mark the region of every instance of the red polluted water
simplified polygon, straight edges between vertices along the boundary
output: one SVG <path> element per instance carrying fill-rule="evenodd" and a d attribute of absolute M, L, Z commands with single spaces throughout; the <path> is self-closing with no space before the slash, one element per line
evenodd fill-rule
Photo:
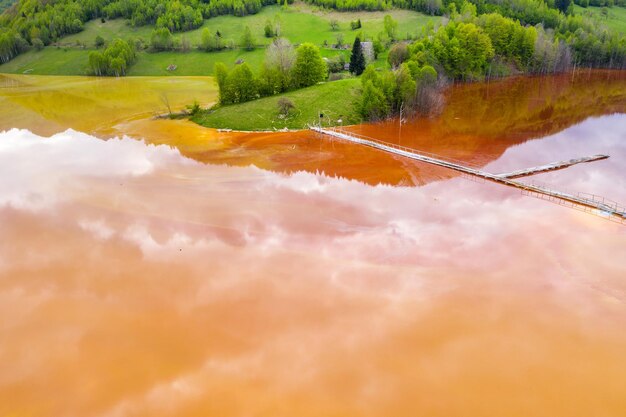
<path fill-rule="evenodd" d="M 0 416 L 352 416 L 621 415 L 626 407 L 626 227 L 601 218 L 528 197 L 500 184 L 471 182 L 456 173 L 354 145 L 323 139 L 310 132 L 240 134 L 212 131 L 182 120 L 152 120 L 162 110 L 158 95 L 164 91 L 202 91 L 207 104 L 215 98 L 210 78 L 126 80 L 134 87 L 61 77 L 9 76 L 0 92 L 0 266 Z M 425 119 L 350 127 L 352 131 L 474 163 L 489 172 L 505 172 L 575 157 L 607 152 L 611 158 L 532 177 L 557 189 L 592 192 L 626 203 L 626 85 L 624 72 L 593 72 L 576 75 L 516 79 L 450 87 L 441 114 Z M 98 107 L 46 109 L 58 93 L 60 107 L 77 97 Z"/>

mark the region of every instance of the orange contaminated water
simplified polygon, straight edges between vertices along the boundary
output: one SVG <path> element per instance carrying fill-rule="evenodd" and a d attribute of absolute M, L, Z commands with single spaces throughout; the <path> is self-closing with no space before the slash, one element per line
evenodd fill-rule
<path fill-rule="evenodd" d="M 623 416 L 626 409 L 626 226 L 524 195 L 496 184 L 472 182 L 448 171 L 302 132 L 244 134 L 209 130 L 183 120 L 153 120 L 152 116 L 181 108 L 195 99 L 209 105 L 217 97 L 212 79 L 199 77 L 106 79 L 0 75 L 0 417 L 153 416 Z M 350 127 L 355 132 L 464 160 L 490 172 L 502 172 L 604 152 L 611 158 L 529 178 L 560 190 L 596 193 L 626 204 L 626 72 L 593 71 L 554 77 L 521 78 L 449 87 L 443 111 L 434 117 Z"/>

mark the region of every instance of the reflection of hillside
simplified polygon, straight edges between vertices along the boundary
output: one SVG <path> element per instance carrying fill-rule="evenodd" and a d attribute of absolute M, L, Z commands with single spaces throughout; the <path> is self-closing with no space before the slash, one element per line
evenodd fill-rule
<path fill-rule="evenodd" d="M 528 139 L 553 134 L 587 118 L 593 116 L 626 111 L 626 72 L 597 71 L 593 73 L 585 72 L 574 75 L 562 75 L 551 77 L 523 77 L 504 80 L 495 83 L 461 86 L 452 90 L 450 96 L 450 102 L 441 118 L 442 134 L 472 134 L 497 139 L 503 135 L 510 137 L 515 135 L 521 139 Z"/>
<path fill-rule="evenodd" d="M 402 136 L 398 135 L 398 121 L 355 127 L 361 133 L 424 150 L 449 155 L 483 164 L 499 156 L 507 147 L 532 139 L 554 134 L 582 121 L 589 117 L 626 111 L 626 71 L 594 71 L 584 73 L 543 77 L 517 77 L 494 82 L 459 85 L 450 88 L 447 93 L 447 102 L 442 114 L 433 119 L 416 119 L 402 126 Z"/>
<path fill-rule="evenodd" d="M 112 127 L 119 123 L 139 117 L 150 117 L 155 114 L 167 112 L 167 108 L 161 96 L 166 96 L 172 109 L 179 109 L 195 99 L 204 102 L 212 102 L 215 97 L 215 89 L 211 78 L 203 77 L 173 77 L 165 79 L 158 77 L 138 77 L 114 78 L 38 76 L 0 75 L 0 98 L 4 101 L 2 108 L 13 108 L 14 117 L 8 118 L 0 116 L 0 129 L 13 127 L 26 128 L 38 134 L 50 135 L 68 128 L 94 134 L 108 136 Z"/>
<path fill-rule="evenodd" d="M 490 83 L 478 83 L 453 86 L 447 91 L 447 104 L 442 114 L 432 119 L 415 119 L 403 125 L 400 130 L 397 120 L 376 124 L 354 126 L 350 129 L 365 135 L 458 159 L 482 166 L 498 158 L 511 146 L 559 132 L 590 117 L 619 112 L 626 112 L 626 72 L 593 71 L 575 75 L 563 75 L 548 77 L 518 77 Z M 278 134 L 227 134 L 231 144 L 224 149 L 188 154 L 192 158 L 208 162 L 222 162 L 235 165 L 253 164 L 262 168 L 283 172 L 303 170 L 354 179 L 372 184 L 382 183 L 395 184 L 422 184 L 438 179 L 451 177 L 458 174 L 447 170 L 408 161 L 371 149 L 324 139 L 320 140 L 308 132 Z"/>
<path fill-rule="evenodd" d="M 84 77 L 60 77 L 0 75 L 0 130 L 15 127 L 28 129 L 38 134 L 48 135 L 70 128 L 103 137 L 127 135 L 156 144 L 164 144 L 176 147 L 186 156 L 203 162 L 236 165 L 253 165 L 273 171 L 289 173 L 299 171 L 317 172 L 358 180 L 370 184 L 415 185 L 458 175 L 451 171 L 417 163 L 367 148 L 320 138 L 310 132 L 266 133 L 251 134 L 218 132 L 181 120 L 150 120 L 151 114 L 164 111 L 163 94 L 167 96 L 172 108 L 180 108 L 197 97 L 206 103 L 214 100 L 216 92 L 211 77 L 130 77 L 121 79 Z M 477 164 L 484 165 L 498 158 L 510 146 L 558 132 L 589 117 L 616 112 L 626 112 L 626 72 L 591 71 L 571 76 L 513 78 L 490 83 L 479 83 L 453 86 L 447 92 L 447 103 L 442 114 L 435 118 L 413 120 L 399 127 L 397 120 L 383 123 L 354 126 L 349 128 L 366 135 Z"/>

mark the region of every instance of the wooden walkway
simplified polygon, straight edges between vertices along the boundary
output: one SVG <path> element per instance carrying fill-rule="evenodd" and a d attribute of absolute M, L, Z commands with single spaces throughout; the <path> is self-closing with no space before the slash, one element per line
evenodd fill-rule
<path fill-rule="evenodd" d="M 552 190 L 544 186 L 522 183 L 511 179 L 519 177 L 530 175 L 555 169 L 561 169 L 576 163 L 589 162 L 609 158 L 605 155 L 596 155 L 592 157 L 576 159 L 513 172 L 508 174 L 493 174 L 473 167 L 469 167 L 466 163 L 424 152 L 418 152 L 414 149 L 378 140 L 338 129 L 328 129 L 317 127 L 309 128 L 318 133 L 362 145 L 367 146 L 400 156 L 426 163 L 447 168 L 469 175 L 519 189 L 525 194 L 552 201 L 599 215 L 608 219 L 626 224 L 626 209 L 611 201 L 598 196 L 580 193 L 573 194 Z"/>
<path fill-rule="evenodd" d="M 591 162 L 609 158 L 609 155 L 595 155 L 593 156 L 573 159 L 544 165 L 515 171 L 508 173 L 498 174 L 498 176 L 510 179 L 518 178 L 537 174 L 566 168 L 576 164 Z"/>

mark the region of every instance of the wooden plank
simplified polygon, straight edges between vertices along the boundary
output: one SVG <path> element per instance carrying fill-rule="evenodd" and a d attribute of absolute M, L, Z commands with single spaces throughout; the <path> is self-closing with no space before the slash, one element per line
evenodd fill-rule
<path fill-rule="evenodd" d="M 515 171 L 507 173 L 497 174 L 499 177 L 513 179 L 537 174 L 549 171 L 564 169 L 573 165 L 607 159 L 609 156 L 600 154 L 587 157 L 578 158 L 567 160 L 530 168 Z"/>

